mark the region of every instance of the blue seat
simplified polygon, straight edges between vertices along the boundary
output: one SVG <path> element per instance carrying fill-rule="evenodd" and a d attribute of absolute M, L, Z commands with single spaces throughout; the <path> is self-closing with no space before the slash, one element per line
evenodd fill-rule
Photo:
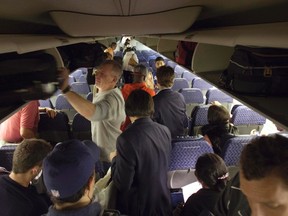
<path fill-rule="evenodd" d="M 185 101 L 186 107 L 186 112 L 187 116 L 191 116 L 191 113 L 192 111 L 197 105 L 204 104 L 204 98 L 202 93 L 200 89 L 194 88 L 184 88 L 179 90 L 179 91 L 183 96 Z"/>
<path fill-rule="evenodd" d="M 192 87 L 194 88 L 198 88 L 202 90 L 203 95 L 205 95 L 208 89 L 212 88 L 213 86 L 207 82 L 200 78 L 194 78 L 192 81 Z"/>
<path fill-rule="evenodd" d="M 72 105 L 69 103 L 63 94 L 61 94 L 57 96 L 55 104 L 55 109 L 60 110 L 69 109 L 73 109 Z"/>
<path fill-rule="evenodd" d="M 73 138 L 81 140 L 92 140 L 91 129 L 91 122 L 78 113 L 76 113 L 73 119 L 72 124 L 72 132 Z"/>
<path fill-rule="evenodd" d="M 173 62 L 175 61 L 168 60 L 166 65 L 172 67 L 174 70 L 175 68 L 177 64 L 178 63 Z"/>
<path fill-rule="evenodd" d="M 0 149 L 0 167 L 2 167 L 6 168 L 7 171 L 11 171 L 12 169 L 13 154 L 17 146 L 17 144 L 6 144 L 8 145 L 3 145 Z"/>
<path fill-rule="evenodd" d="M 74 77 L 75 81 L 78 81 L 81 75 L 83 75 L 83 73 L 81 69 L 76 69 L 78 70 L 73 71 L 70 75 Z"/>
<path fill-rule="evenodd" d="M 181 89 L 185 88 L 189 88 L 189 85 L 186 79 L 182 78 L 175 78 L 174 81 L 173 86 L 170 88 L 174 91 L 179 91 Z"/>
<path fill-rule="evenodd" d="M 90 92 L 90 88 L 87 82 L 75 82 L 71 84 L 71 88 L 74 92 L 78 92 L 77 93 L 82 95 L 86 95 Z"/>
<path fill-rule="evenodd" d="M 57 144 L 56 143 L 64 141 L 70 139 L 70 128 L 68 116 L 63 112 L 58 112 L 56 116 L 53 119 L 48 116 L 47 113 L 40 113 L 40 119 L 38 125 L 38 131 L 39 137 L 49 142 L 53 145 Z"/>
<path fill-rule="evenodd" d="M 208 110 L 210 105 L 199 105 L 194 108 L 191 114 L 191 125 L 189 133 L 189 135 L 194 136 L 201 134 L 200 130 L 202 126 L 208 124 L 208 120 L 207 116 L 208 114 Z"/>
<path fill-rule="evenodd" d="M 191 169 L 195 168 L 196 160 L 197 162 L 198 157 L 205 153 L 213 153 L 213 150 L 211 146 L 202 138 L 184 137 L 186 138 L 182 138 L 174 139 L 172 142 L 171 160 L 169 168 L 170 172 L 172 170 L 183 170 L 193 168 Z"/>
<path fill-rule="evenodd" d="M 188 81 L 189 85 L 193 86 L 192 85 L 192 81 L 195 77 L 196 78 L 198 77 L 190 71 L 186 70 L 184 72 L 183 70 L 182 78 L 184 78 Z"/>
<path fill-rule="evenodd" d="M 241 134 L 250 134 L 254 131 L 255 132 L 260 133 L 267 119 L 254 111 L 247 107 L 242 105 L 237 107 L 236 108 L 233 112 L 231 120 L 231 124 L 232 122 L 238 129 L 238 133 Z"/>
<path fill-rule="evenodd" d="M 68 82 L 70 86 L 73 82 L 75 82 L 76 81 L 74 77 L 71 75 L 68 76 Z"/>
<path fill-rule="evenodd" d="M 236 136 L 226 141 L 222 150 L 222 157 L 225 162 L 226 166 L 235 166 L 239 165 L 240 156 L 244 146 L 249 143 L 254 136 L 247 136 L 241 135 L 243 136 Z"/>
<path fill-rule="evenodd" d="M 66 113 L 69 119 L 69 122 L 72 122 L 74 116 L 77 112 L 76 111 L 72 106 L 67 100 L 63 94 L 61 94 L 57 96 L 55 104 L 55 109 L 60 110 L 61 110 L 61 111 Z"/>
<path fill-rule="evenodd" d="M 79 77 L 79 78 L 78 82 L 82 82 L 87 83 L 87 76 L 83 74 Z M 72 83 L 71 82 L 71 84 L 72 84 Z"/>
<path fill-rule="evenodd" d="M 51 99 L 48 99 L 44 100 L 39 100 L 40 107 L 46 107 L 53 108 L 53 106 L 50 100 Z"/>
<path fill-rule="evenodd" d="M 231 110 L 231 107 L 233 102 L 233 98 L 219 90 L 220 89 L 212 88 L 210 90 L 209 88 L 207 92 L 206 93 L 206 104 L 209 104 L 213 102 L 214 101 L 218 101 L 224 106 L 228 109 L 226 110 Z"/>
<path fill-rule="evenodd" d="M 177 77 L 182 78 L 183 73 L 186 69 L 179 65 L 176 65 L 174 69 L 174 71 L 177 75 Z"/>

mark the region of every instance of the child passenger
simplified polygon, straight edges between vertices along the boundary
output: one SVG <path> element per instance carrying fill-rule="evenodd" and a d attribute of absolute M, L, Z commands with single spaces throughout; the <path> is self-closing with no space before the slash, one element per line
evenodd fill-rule
<path fill-rule="evenodd" d="M 218 200 L 221 194 L 221 192 L 225 187 L 228 180 L 228 170 L 223 160 L 217 155 L 213 153 L 208 153 L 199 157 L 196 163 L 196 167 L 195 174 L 198 180 L 202 184 L 202 189 L 195 193 L 190 196 L 184 206 L 182 211 L 181 216 L 197 216 L 205 212 L 209 212 L 214 213 L 214 207 Z"/>

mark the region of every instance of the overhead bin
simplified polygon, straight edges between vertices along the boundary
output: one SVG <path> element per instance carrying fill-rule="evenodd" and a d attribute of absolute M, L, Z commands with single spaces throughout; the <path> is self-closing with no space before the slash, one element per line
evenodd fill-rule
<path fill-rule="evenodd" d="M 0 107 L 13 104 L 18 104 L 30 100 L 35 100 L 49 97 L 57 90 L 56 85 L 58 84 L 57 77 L 57 64 L 53 56 L 49 54 L 41 52 L 34 52 L 20 55 L 16 53 L 2 54 L 0 56 L 0 92 L 1 90 L 0 99 Z"/>
<path fill-rule="evenodd" d="M 111 36 L 127 34 L 128 35 L 138 35 L 161 34 L 180 33 L 190 28 L 200 14 L 202 7 L 200 6 L 189 6 L 170 10 L 153 13 L 129 15 L 129 16 L 104 15 L 92 14 L 85 14 L 77 12 L 63 11 L 51 11 L 50 14 L 60 29 L 69 35 L 74 37 L 95 36 Z"/>

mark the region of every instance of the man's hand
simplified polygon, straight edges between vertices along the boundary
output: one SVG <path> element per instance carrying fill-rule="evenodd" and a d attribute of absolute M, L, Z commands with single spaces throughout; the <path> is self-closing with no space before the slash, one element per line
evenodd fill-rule
<path fill-rule="evenodd" d="M 64 90 L 69 84 L 68 79 L 69 81 L 69 70 L 66 68 L 63 67 L 58 69 L 58 74 L 59 86 L 60 90 Z"/>
<path fill-rule="evenodd" d="M 110 155 L 110 160 L 111 162 L 113 158 L 117 155 L 117 151 L 113 151 L 115 152 L 111 152 Z"/>

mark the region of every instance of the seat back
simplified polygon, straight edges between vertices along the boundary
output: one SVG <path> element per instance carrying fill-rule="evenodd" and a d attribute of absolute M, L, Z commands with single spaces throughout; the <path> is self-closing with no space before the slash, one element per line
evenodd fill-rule
<path fill-rule="evenodd" d="M 82 82 L 87 83 L 87 76 L 83 74 L 83 75 L 80 76 L 78 82 Z"/>
<path fill-rule="evenodd" d="M 169 170 L 183 170 L 192 168 L 193 170 L 195 167 L 196 162 L 198 158 L 198 157 L 205 153 L 211 153 L 213 152 L 212 147 L 202 138 L 198 138 L 189 137 L 185 138 L 181 138 L 175 139 L 172 142 L 171 160 L 169 168 Z"/>
<path fill-rule="evenodd" d="M 87 82 L 87 81 L 85 82 L 75 82 L 71 84 L 71 89 L 75 92 L 76 92 L 81 95 L 86 95 L 90 92 L 90 88 Z"/>
<path fill-rule="evenodd" d="M 53 119 L 48 116 L 47 113 L 40 113 L 40 120 L 38 124 L 38 129 L 39 137 L 49 142 L 53 145 L 57 144 L 56 143 L 64 141 L 70 139 L 70 129 L 69 120 L 67 114 L 63 112 L 59 112 Z"/>
<path fill-rule="evenodd" d="M 59 110 L 68 109 L 73 109 L 72 105 L 69 103 L 63 94 L 59 94 L 56 99 L 55 105 L 55 109 Z"/>
<path fill-rule="evenodd" d="M 174 70 L 177 64 L 178 63 L 173 62 L 175 61 L 168 60 L 167 62 L 167 66 L 171 66 L 170 67 L 174 69 L 172 70 Z"/>
<path fill-rule="evenodd" d="M 209 104 L 213 102 L 214 101 L 219 101 L 222 105 L 226 107 L 229 112 L 230 110 L 233 102 L 233 98 L 219 90 L 219 89 L 214 88 L 210 88 L 206 93 L 206 104 Z"/>
<path fill-rule="evenodd" d="M 231 123 L 233 123 L 238 129 L 238 133 L 241 134 L 251 134 L 252 131 L 259 133 L 260 133 L 267 119 L 254 111 L 247 107 L 242 105 L 243 106 L 240 106 L 236 107 L 234 111 L 231 119 Z"/>
<path fill-rule="evenodd" d="M 191 113 L 192 111 L 197 105 L 204 104 L 204 98 L 202 93 L 200 89 L 194 88 L 184 88 L 179 90 L 179 91 L 183 96 L 185 101 L 186 107 L 186 112 L 187 116 L 191 116 Z"/>
<path fill-rule="evenodd" d="M 68 117 L 70 122 L 72 122 L 73 118 L 76 113 L 76 111 L 72 106 L 67 100 L 63 94 L 61 94 L 57 96 L 55 104 L 55 109 L 60 110 L 61 110 L 61 111 L 66 113 Z"/>
<path fill-rule="evenodd" d="M 192 81 L 192 86 L 193 88 L 197 88 L 201 89 L 201 90 L 204 96 L 206 94 L 207 90 L 213 87 L 212 85 L 200 78 L 194 78 Z"/>
<path fill-rule="evenodd" d="M 188 82 L 191 87 L 192 85 L 192 81 L 195 77 L 196 78 L 198 77 L 190 71 L 186 70 L 185 70 L 182 75 L 182 78 L 185 78 Z"/>
<path fill-rule="evenodd" d="M 175 77 L 180 78 L 182 78 L 183 73 L 185 70 L 186 69 L 179 65 L 176 65 L 174 69 L 174 71 L 176 75 Z"/>
<path fill-rule="evenodd" d="M 174 91 L 179 91 L 181 89 L 185 88 L 189 88 L 189 85 L 187 80 L 183 78 L 175 78 L 174 81 L 173 86 L 170 88 Z"/>
<path fill-rule="evenodd" d="M 73 138 L 81 140 L 92 140 L 91 129 L 91 122 L 78 113 L 76 113 L 73 119 L 72 124 L 72 132 Z"/>
<path fill-rule="evenodd" d="M 244 146 L 250 142 L 255 136 L 246 135 L 242 136 L 236 136 L 227 140 L 224 145 L 222 152 L 222 157 L 225 162 L 226 166 L 235 166 L 239 165 L 240 156 Z"/>
<path fill-rule="evenodd" d="M 39 100 L 40 107 L 46 107 L 53 108 L 53 106 L 49 98 L 45 100 Z"/>
<path fill-rule="evenodd" d="M 201 133 L 200 132 L 201 127 L 207 124 L 208 124 L 208 120 L 207 116 L 208 114 L 208 110 L 210 105 L 199 105 L 194 108 L 191 114 L 191 129 L 188 135 L 195 136 Z"/>
<path fill-rule="evenodd" d="M 78 81 L 81 75 L 83 75 L 83 73 L 81 69 L 76 69 L 78 70 L 73 71 L 70 75 L 74 77 L 75 81 Z"/>
<path fill-rule="evenodd" d="M 12 169 L 13 154 L 15 150 L 18 145 L 19 144 L 6 144 L 8 145 L 3 145 L 0 149 L 0 167 L 2 167 L 6 168 L 7 171 L 11 171 Z"/>

